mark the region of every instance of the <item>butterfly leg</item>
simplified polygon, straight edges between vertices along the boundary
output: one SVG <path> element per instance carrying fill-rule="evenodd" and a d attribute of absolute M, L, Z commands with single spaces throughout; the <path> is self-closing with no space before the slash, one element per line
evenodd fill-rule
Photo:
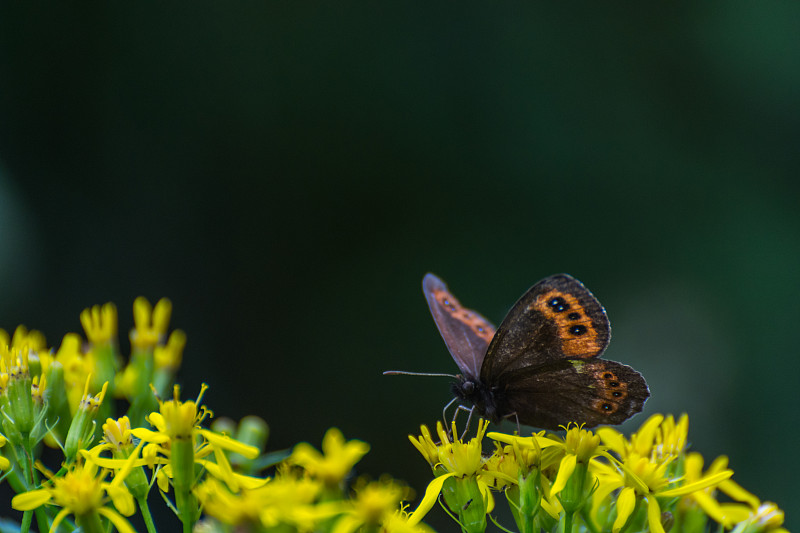
<path fill-rule="evenodd" d="M 512 419 L 512 418 L 516 421 L 517 429 L 517 436 L 521 435 L 521 427 L 519 419 L 519 417 L 516 411 L 504 416 L 503 419 L 513 420 Z"/>
<path fill-rule="evenodd" d="M 456 417 L 460 411 L 468 411 L 469 413 L 467 421 L 464 430 L 460 436 L 460 440 L 464 441 L 463 440 L 469 429 L 471 422 L 472 417 L 475 409 L 474 406 L 472 408 L 468 408 L 462 405 L 459 405 L 456 411 L 453 421 L 455 422 Z"/>
<path fill-rule="evenodd" d="M 458 400 L 455 396 L 451 401 L 446 404 L 443 409 L 442 416 L 443 421 L 449 436 L 450 429 L 448 426 L 448 420 L 446 414 L 447 409 L 455 402 Z M 455 416 L 454 414 L 454 418 L 455 420 Z M 456 413 L 457 415 L 457 410 Z"/>

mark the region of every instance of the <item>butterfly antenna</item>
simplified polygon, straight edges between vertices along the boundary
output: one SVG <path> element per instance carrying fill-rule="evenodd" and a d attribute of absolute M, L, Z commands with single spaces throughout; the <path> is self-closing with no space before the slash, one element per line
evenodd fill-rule
<path fill-rule="evenodd" d="M 455 379 L 459 379 L 456 375 L 440 373 L 427 373 L 404 371 L 385 371 L 382 375 L 404 375 L 419 376 L 442 377 L 449 377 Z"/>

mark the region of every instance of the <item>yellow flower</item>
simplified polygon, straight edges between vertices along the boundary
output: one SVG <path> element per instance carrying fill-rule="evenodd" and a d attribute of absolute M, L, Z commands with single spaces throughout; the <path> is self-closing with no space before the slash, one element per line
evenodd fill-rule
<path fill-rule="evenodd" d="M 438 475 L 427 487 L 425 495 L 409 520 L 414 524 L 419 523 L 436 502 L 440 492 L 444 495 L 445 501 L 452 510 L 459 514 L 460 525 L 468 531 L 481 531 L 486 528 L 485 517 L 494 507 L 494 500 L 489 489 L 489 483 L 494 476 L 479 476 L 485 469 L 482 454 L 482 442 L 488 426 L 488 421 L 481 419 L 478 425 L 476 437 L 466 442 L 454 437 L 452 441 L 440 422 L 436 423 L 440 444 L 433 444 L 430 433 L 423 429 L 423 434 L 419 439 L 409 438 L 427 459 L 432 455 L 431 445 L 435 446 L 439 461 L 433 465 L 434 473 Z M 457 436 L 457 429 L 453 420 L 452 427 L 452 434 Z"/>
<path fill-rule="evenodd" d="M 419 519 L 413 520 L 411 515 L 406 510 L 408 506 L 401 504 L 401 507 L 393 513 L 385 517 L 381 527 L 381 532 L 390 533 L 433 533 L 432 529 L 424 523 L 419 522 Z"/>
<path fill-rule="evenodd" d="M 92 365 L 81 351 L 82 339 L 76 334 L 70 333 L 65 335 L 59 348 L 56 354 L 55 360 L 60 363 L 64 371 L 64 381 L 70 413 L 74 416 L 77 411 L 80 404 L 83 393 L 83 389 L 88 377 L 93 371 Z"/>
<path fill-rule="evenodd" d="M 17 495 L 12 500 L 12 508 L 23 511 L 32 510 L 50 502 L 63 508 L 55 517 L 50 529 L 51 533 L 56 532 L 61 521 L 69 514 L 75 515 L 78 526 L 84 520 L 90 520 L 98 514 L 107 518 L 122 533 L 136 533 L 130 523 L 120 515 L 131 516 L 135 510 L 133 498 L 124 486 L 125 473 L 119 473 L 110 484 L 104 480 L 107 474 L 105 470 L 98 475 L 98 466 L 89 463 L 73 467 L 62 477 L 52 478 L 45 487 Z M 116 511 L 106 506 L 109 501 L 113 503 Z"/>
<path fill-rule="evenodd" d="M 297 444 L 288 460 L 289 463 L 300 466 L 313 477 L 322 480 L 327 487 L 337 487 L 353 467 L 369 450 L 369 445 L 363 441 L 357 440 L 345 441 L 344 436 L 338 428 L 330 428 L 323 437 L 321 453 L 307 443 L 301 443 Z"/>
<path fill-rule="evenodd" d="M 583 465 L 587 466 L 593 457 L 605 451 L 605 448 L 600 446 L 600 437 L 578 426 L 566 427 L 567 431 L 562 447 L 564 454 L 558 466 L 558 472 L 550 491 L 551 496 L 560 493 L 566 486 L 578 466 Z"/>
<path fill-rule="evenodd" d="M 194 483 L 193 463 L 197 462 L 206 467 L 209 472 L 225 481 L 233 490 L 237 490 L 240 483 L 247 477 L 234 474 L 225 453 L 227 451 L 238 453 L 250 459 L 256 458 L 260 453 L 259 449 L 201 427 L 200 424 L 213 413 L 202 405 L 198 408 L 207 386 L 203 384 L 196 401 L 179 401 L 180 391 L 178 384 L 173 387 L 174 399 L 167 401 L 160 401 L 160 411 L 147 415 L 147 420 L 155 427 L 156 431 L 140 428 L 131 429 L 131 433 L 136 437 L 150 444 L 145 450 L 145 456 L 154 457 L 158 454 L 169 459 L 171 468 L 166 469 L 164 474 L 172 476 L 184 490 L 189 490 Z M 214 452 L 216 464 L 203 463 L 200 459 Z M 176 448 L 180 454 L 179 464 L 176 464 Z"/>
<path fill-rule="evenodd" d="M 506 497 L 515 494 L 537 491 L 532 497 L 542 496 L 538 503 L 552 518 L 557 520 L 563 508 L 556 496 L 561 489 L 554 491 L 550 482 L 544 475 L 540 475 L 532 480 L 530 476 L 541 470 L 554 470 L 557 478 L 559 474 L 556 469 L 563 460 L 567 442 L 552 435 L 553 438 L 545 437 L 542 431 L 529 437 L 492 432 L 487 436 L 499 443 L 508 443 L 503 447 L 498 449 L 485 463 L 486 471 L 483 475 L 489 478 L 495 477 L 495 481 L 492 485 L 496 490 L 506 485 L 517 485 L 506 491 Z M 578 441 L 574 435 L 569 439 L 570 449 L 584 453 L 586 444 L 580 445 L 580 429 L 576 427 Z M 574 472 L 574 464 L 568 460 L 570 473 Z M 514 505 L 524 504 L 524 497 Z M 531 481 L 536 482 L 532 488 Z"/>
<path fill-rule="evenodd" d="M 165 369 L 176 370 L 180 367 L 184 348 L 187 340 L 186 335 L 182 330 L 175 330 L 170 335 L 165 346 L 156 346 L 154 349 L 154 362 L 156 370 Z"/>
<path fill-rule="evenodd" d="M 45 393 L 46 393 L 46 377 L 43 373 L 41 376 L 34 376 L 32 381 L 32 385 L 31 392 L 33 401 L 39 405 L 40 407 L 43 406 Z"/>
<path fill-rule="evenodd" d="M 655 443 L 653 452 L 657 459 L 666 459 L 670 457 L 676 457 L 683 453 L 687 447 L 688 427 L 688 415 L 683 413 L 676 424 L 673 415 L 668 415 L 657 428 L 655 436 Z"/>
<path fill-rule="evenodd" d="M 664 420 L 664 416 L 660 414 L 656 414 L 648 418 L 637 431 L 632 434 L 629 440 L 624 437 L 619 431 L 609 427 L 601 427 L 596 430 L 597 434 L 607 448 L 614 452 L 622 458 L 624 458 L 629 454 L 634 453 L 640 457 L 649 457 L 653 455 L 656 438 L 656 434 L 661 424 Z M 688 428 L 688 417 L 686 423 Z"/>
<path fill-rule="evenodd" d="M 157 302 L 155 308 L 152 307 L 148 300 L 143 297 L 138 297 L 134 302 L 133 311 L 135 327 L 130 334 L 130 339 L 135 348 L 146 349 L 151 348 L 158 344 L 161 344 L 166 335 L 172 310 L 172 305 L 169 299 L 163 298 Z"/>
<path fill-rule="evenodd" d="M 101 390 L 96 396 L 89 393 L 89 389 L 91 380 L 91 375 L 87 375 L 85 384 L 84 391 L 77 409 L 70 425 L 65 442 L 64 448 L 67 459 L 71 461 L 75 457 L 79 450 L 88 446 L 94 438 L 94 430 L 96 426 L 95 419 L 98 411 L 104 400 L 107 390 L 108 382 L 104 383 Z"/>
<path fill-rule="evenodd" d="M 380 526 L 388 517 L 396 512 L 401 501 L 408 497 L 409 489 L 405 486 L 389 478 L 384 478 L 376 482 L 367 483 L 360 479 L 355 488 L 355 497 L 351 500 L 352 504 L 337 522 L 333 529 L 333 533 L 351 533 L 363 527 L 369 530 Z"/>
<path fill-rule="evenodd" d="M 430 432 L 426 425 L 421 425 L 421 436 L 417 437 L 410 435 L 408 437 L 410 441 L 424 457 L 432 468 L 439 462 L 438 446 L 433 440 Z"/>
<path fill-rule="evenodd" d="M 737 524 L 732 533 L 759 533 L 763 532 L 788 533 L 786 529 L 782 527 L 784 520 L 784 512 L 775 504 L 768 501 L 763 503 L 759 503 L 757 507 L 754 507 L 748 518 Z"/>
<path fill-rule="evenodd" d="M 46 343 L 44 335 L 40 331 L 34 330 L 28 331 L 25 326 L 21 325 L 16 328 L 11 342 L 5 342 L 2 344 L 7 344 L 19 350 L 26 347 L 31 352 L 35 352 L 46 351 Z"/>
<path fill-rule="evenodd" d="M 255 488 L 244 488 L 236 493 L 231 492 L 226 486 L 213 478 L 209 478 L 195 488 L 194 493 L 203 505 L 205 513 L 227 524 L 236 526 L 259 525 L 265 528 L 270 528 L 282 525 L 291 526 L 301 531 L 313 531 L 319 522 L 341 513 L 345 508 L 344 502 L 337 501 L 322 503 L 316 503 L 323 489 L 321 482 L 305 477 L 298 478 L 279 468 L 278 477 Z"/>
<path fill-rule="evenodd" d="M 711 487 L 691 493 L 683 497 L 681 501 L 681 506 L 684 510 L 696 506 L 701 508 L 703 512 L 726 528 L 730 528 L 736 523 L 745 520 L 750 514 L 750 509 L 758 507 L 760 503 L 757 498 L 730 479 L 722 481 L 717 487 Z M 686 483 L 693 483 L 703 478 L 703 458 L 698 452 L 688 453 L 684 463 L 684 475 Z M 711 475 L 727 470 L 728 459 L 724 455 L 714 460 L 705 475 Z M 714 497 L 715 489 L 718 489 L 737 501 L 746 502 L 750 505 L 734 503 L 719 503 Z"/>
<path fill-rule="evenodd" d="M 80 320 L 89 341 L 95 345 L 100 345 L 116 343 L 118 332 L 118 319 L 116 306 L 112 303 L 107 303 L 102 306 L 98 305 L 83 310 L 80 315 Z"/>
<path fill-rule="evenodd" d="M 627 445 L 627 454 L 620 463 L 604 464 L 595 461 L 593 466 L 599 481 L 599 486 L 593 497 L 596 502 L 602 502 L 615 490 L 621 489 L 616 499 L 617 517 L 612 528 L 614 533 L 620 531 L 633 513 L 640 501 L 646 502 L 648 521 L 652 533 L 664 533 L 664 528 L 661 522 L 661 508 L 658 500 L 684 496 L 694 492 L 718 485 L 732 475 L 732 471 L 727 469 L 711 474 L 707 474 L 689 483 L 681 476 L 671 478 L 668 474 L 669 461 L 655 461 L 649 456 L 641 456 L 633 450 L 635 445 Z"/>

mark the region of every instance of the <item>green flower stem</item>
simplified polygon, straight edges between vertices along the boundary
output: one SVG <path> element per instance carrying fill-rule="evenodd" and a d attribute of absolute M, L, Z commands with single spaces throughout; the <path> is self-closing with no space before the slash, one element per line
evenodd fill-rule
<path fill-rule="evenodd" d="M 137 499 L 137 502 L 147 529 L 149 533 L 157 533 L 157 531 L 150 512 L 146 497 Z"/>
<path fill-rule="evenodd" d="M 194 480 L 194 448 L 191 438 L 173 438 L 172 445 L 171 464 L 173 471 L 173 484 L 179 517 L 183 523 L 184 533 L 191 533 L 198 512 L 197 502 L 191 491 Z"/>
<path fill-rule="evenodd" d="M 91 512 L 76 517 L 76 523 L 81 529 L 82 533 L 106 533 L 101 520 L 99 514 L 95 512 Z"/>
<path fill-rule="evenodd" d="M 565 512 L 561 525 L 563 527 L 563 531 L 560 533 L 572 533 L 573 527 L 574 512 Z"/>
<path fill-rule="evenodd" d="M 539 491 L 539 471 L 537 470 L 526 477 L 520 473 L 518 486 L 519 498 L 519 503 L 520 527 L 521 533 L 532 533 L 536 530 L 534 526 L 534 521 L 539 511 L 541 499 L 541 495 Z"/>
<path fill-rule="evenodd" d="M 32 510 L 24 511 L 22 520 L 20 528 L 21 533 L 28 533 L 30 529 L 31 521 L 32 523 L 33 512 Z"/>
<path fill-rule="evenodd" d="M 46 511 L 45 507 L 40 507 L 34 510 L 39 530 L 41 532 L 49 531 L 51 519 L 48 515 Z M 66 524 L 66 520 L 62 522 L 62 526 Z M 72 532 L 72 529 L 68 530 Z"/>

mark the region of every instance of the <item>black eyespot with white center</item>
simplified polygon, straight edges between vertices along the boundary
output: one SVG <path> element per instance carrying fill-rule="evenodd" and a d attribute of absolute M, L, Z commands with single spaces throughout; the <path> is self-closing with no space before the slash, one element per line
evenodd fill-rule
<path fill-rule="evenodd" d="M 548 306 L 555 312 L 563 312 L 571 308 L 564 298 L 560 297 L 554 297 L 548 302 Z"/>
<path fill-rule="evenodd" d="M 567 317 L 570 320 L 577 320 L 581 318 L 581 317 L 580 313 L 576 312 L 572 312 L 568 314 Z"/>
<path fill-rule="evenodd" d="M 573 335 L 578 336 L 585 334 L 587 332 L 587 328 L 585 326 L 581 325 L 576 325 L 569 328 L 569 332 Z"/>

